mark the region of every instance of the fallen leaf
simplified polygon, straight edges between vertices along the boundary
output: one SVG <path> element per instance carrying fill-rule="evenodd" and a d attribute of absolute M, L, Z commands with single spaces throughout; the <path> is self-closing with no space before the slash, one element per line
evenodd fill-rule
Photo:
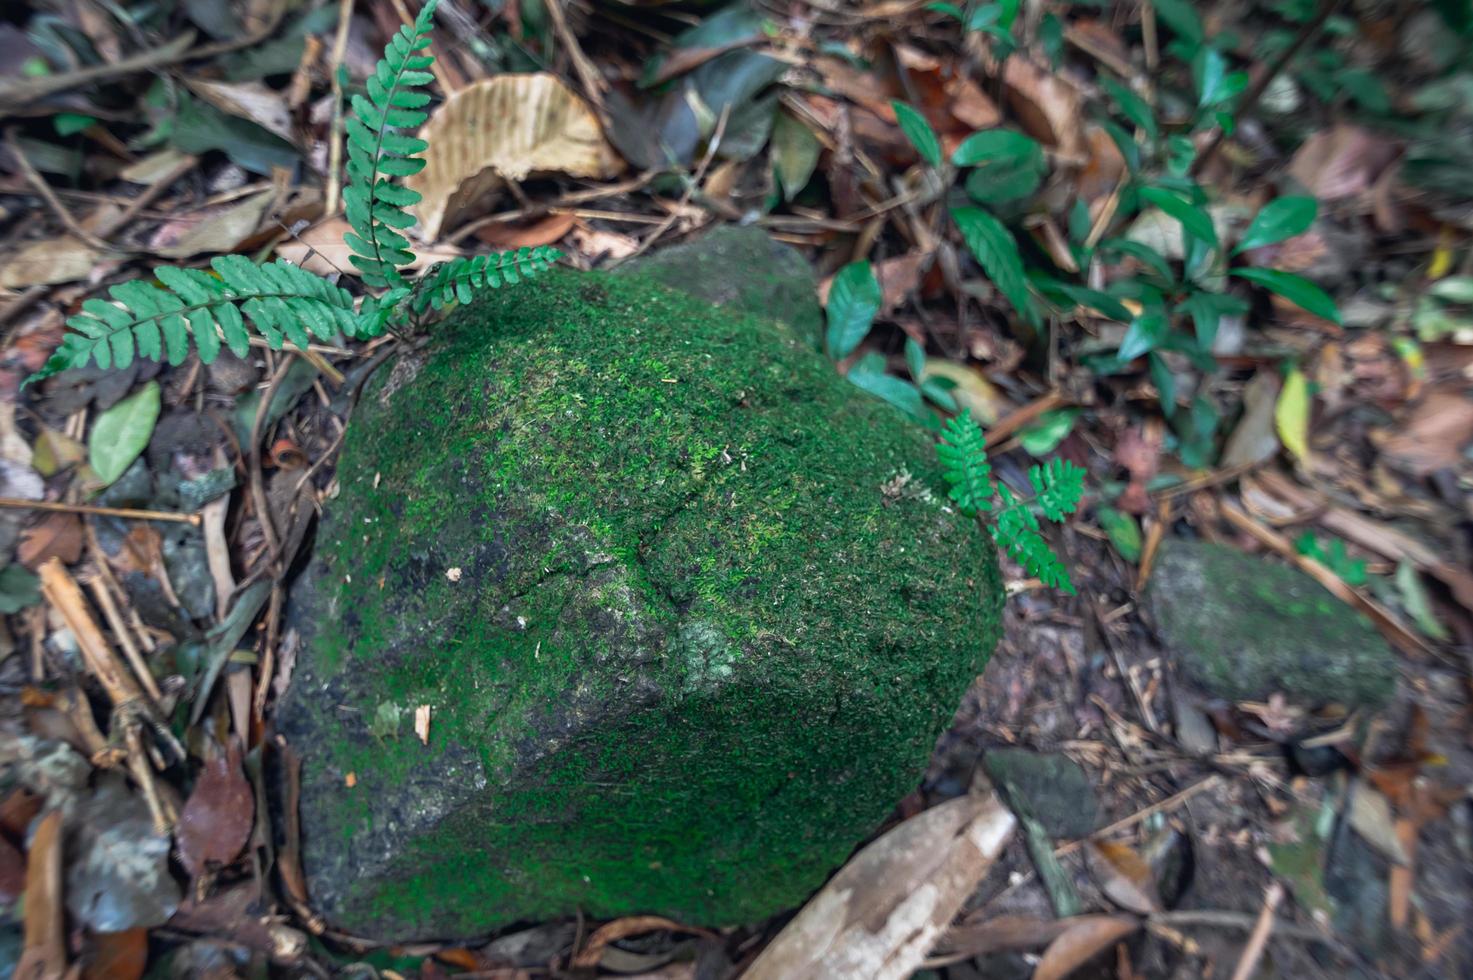
<path fill-rule="evenodd" d="M 612 943 L 622 939 L 657 931 L 690 933 L 705 936 L 712 935 L 706 930 L 686 926 L 674 920 L 654 915 L 640 915 L 623 917 L 604 924 L 594 931 L 573 959 L 572 965 L 575 969 L 596 967 L 600 962 L 603 951 Z"/>
<path fill-rule="evenodd" d="M 1075 178 L 1077 193 L 1088 205 L 1111 194 L 1126 172 L 1126 163 L 1116 143 L 1102 127 L 1092 124 L 1085 127 L 1083 136 L 1087 160 Z"/>
<path fill-rule="evenodd" d="M 255 810 L 254 797 L 241 768 L 239 749 L 233 741 L 225 752 L 214 750 L 197 779 L 194 789 L 181 812 L 176 836 L 180 863 L 197 878 L 211 866 L 224 866 L 232 862 L 247 842 L 254 824 Z"/>
<path fill-rule="evenodd" d="M 822 977 L 906 978 L 917 968 L 1014 833 L 1015 818 L 994 796 L 973 794 L 948 801 L 896 826 L 855 855 L 803 908 L 753 962 L 743 980 L 794 980 Z"/>
<path fill-rule="evenodd" d="M 94 931 L 109 932 L 160 926 L 166 922 L 178 906 L 181 891 L 169 871 L 170 836 L 157 832 L 145 801 L 130 792 L 120 776 L 104 773 L 91 797 L 81 804 L 69 844 L 66 878 L 66 906 L 76 922 Z"/>
<path fill-rule="evenodd" d="M 290 111 L 284 95 L 258 82 L 221 82 L 202 79 L 185 79 L 185 84 L 198 96 L 225 113 L 253 122 L 289 143 L 296 143 L 296 138 L 292 128 Z"/>
<path fill-rule="evenodd" d="M 176 149 L 168 148 L 141 158 L 121 170 L 117 176 L 126 181 L 146 185 L 151 185 L 175 172 L 186 161 L 194 158 Z"/>
<path fill-rule="evenodd" d="M 344 240 L 344 234 L 352 229 L 343 217 L 334 217 L 307 228 L 291 238 L 278 244 L 275 250 L 278 256 L 309 271 L 322 275 L 329 275 L 353 269 L 350 259 L 352 252 Z M 414 261 L 402 268 L 417 272 L 439 262 L 447 261 L 465 254 L 462 249 L 446 244 L 417 246 L 414 251 Z"/>
<path fill-rule="evenodd" d="M 1070 927 L 1050 944 L 1037 964 L 1032 980 L 1063 980 L 1076 970 L 1140 928 L 1140 920 L 1128 916 L 1086 915 L 1066 920 Z"/>
<path fill-rule="evenodd" d="M 926 358 L 923 374 L 927 377 L 938 376 L 956 383 L 951 392 L 960 409 L 970 409 L 974 418 L 982 425 L 989 426 L 1014 409 L 1014 404 L 979 371 L 972 367 L 942 358 Z"/>
<path fill-rule="evenodd" d="M 0 835 L 0 902 L 8 904 L 13 903 L 24 894 L 26 885 L 26 857 L 6 838 Z"/>
<path fill-rule="evenodd" d="M 1162 904 L 1157 891 L 1154 872 L 1148 863 L 1127 844 L 1110 841 L 1090 842 L 1088 850 L 1091 860 L 1091 868 L 1106 897 L 1127 911 L 1143 915 L 1162 911 Z"/>
<path fill-rule="evenodd" d="M 1424 477 L 1440 469 L 1458 467 L 1462 461 L 1464 448 L 1473 440 L 1473 403 L 1459 387 L 1431 389 L 1413 409 L 1398 431 L 1380 442 L 1379 449 L 1389 464 L 1416 476 Z"/>
<path fill-rule="evenodd" d="M 947 955 L 964 954 L 971 956 L 1010 952 L 1027 952 L 1045 947 L 1068 928 L 1067 920 L 1041 919 L 1026 915 L 1003 914 L 979 923 L 961 922 L 951 927 L 939 943 L 936 952 Z"/>
<path fill-rule="evenodd" d="M 146 448 L 160 413 L 161 389 L 157 381 L 150 381 L 134 394 L 120 401 L 97 417 L 88 440 L 89 463 L 99 479 L 106 485 L 115 482 Z"/>
<path fill-rule="evenodd" d="M 554 172 L 576 177 L 609 178 L 625 166 L 603 136 L 596 116 L 586 103 L 553 74 L 505 74 L 476 82 L 450 96 L 431 116 L 418 135 L 429 143 L 424 170 L 403 180 L 424 198 L 409 209 L 419 221 L 420 238 L 433 242 L 447 226 L 458 221 L 501 185 L 503 178 L 520 181 L 533 174 Z"/>
<path fill-rule="evenodd" d="M 18 289 L 36 285 L 48 285 L 87 279 L 101 260 L 103 253 L 70 236 L 62 236 L 33 242 L 0 259 L 0 287 Z"/>
<path fill-rule="evenodd" d="M 1404 865 L 1408 863 L 1408 856 L 1398 836 L 1390 803 L 1384 795 L 1367 783 L 1358 783 L 1352 791 L 1347 817 L 1350 826 L 1369 844 L 1394 864 Z"/>
<path fill-rule="evenodd" d="M 55 557 L 69 565 L 78 561 L 81 555 L 84 539 L 82 522 L 77 515 L 66 513 L 52 513 L 45 516 L 41 522 L 26 529 L 22 534 L 16 557 L 24 565 L 34 571 L 45 559 Z"/>
<path fill-rule="evenodd" d="M 1079 91 L 1060 74 L 1046 71 L 1023 58 L 1008 58 L 1003 66 L 1003 80 L 1010 105 L 1018 116 L 1023 130 L 1039 141 L 1052 146 L 1063 156 L 1082 159 L 1085 155 L 1082 128 L 1081 97 Z"/>
<path fill-rule="evenodd" d="M 946 103 L 944 107 L 962 126 L 971 131 L 993 128 L 1002 122 L 1002 112 L 998 106 L 968 74 L 957 71 L 945 84 Z"/>
<path fill-rule="evenodd" d="M 1370 189 L 1383 170 L 1398 156 L 1399 149 L 1396 143 L 1356 126 L 1342 123 L 1312 134 L 1300 147 L 1290 162 L 1288 173 L 1320 201 L 1332 201 L 1356 196 Z"/>
<path fill-rule="evenodd" d="M 88 935 L 82 956 L 82 980 L 136 980 L 143 975 L 148 959 L 148 929 L 137 928 L 119 932 L 97 933 Z"/>
<path fill-rule="evenodd" d="M 879 311 L 880 315 L 887 315 L 899 307 L 919 286 L 922 267 L 931 257 L 919 251 L 881 261 L 874 264 L 874 276 L 881 286 L 882 297 Z"/>
<path fill-rule="evenodd" d="M 1277 399 L 1274 412 L 1275 427 L 1281 442 L 1298 461 L 1309 460 L 1308 431 L 1312 400 L 1307 380 L 1304 374 L 1296 368 L 1289 372 Z"/>
<path fill-rule="evenodd" d="M 571 213 L 549 215 L 528 225 L 495 224 L 476 230 L 476 238 L 491 247 L 500 250 L 550 245 L 561 240 L 577 223 L 577 216 Z"/>
<path fill-rule="evenodd" d="M 1271 369 L 1264 369 L 1257 372 L 1245 388 L 1243 394 L 1244 413 L 1241 419 L 1227 441 L 1220 464 L 1226 469 L 1263 461 L 1273 456 L 1280 446 L 1274 427 L 1275 408 L 1282 384 L 1277 372 Z"/>
<path fill-rule="evenodd" d="M 210 210 L 171 222 L 160 230 L 164 237 L 156 234 L 153 243 L 154 250 L 165 257 L 184 258 L 207 253 L 231 253 L 255 233 L 276 198 L 275 190 L 268 190 L 226 207 Z"/>

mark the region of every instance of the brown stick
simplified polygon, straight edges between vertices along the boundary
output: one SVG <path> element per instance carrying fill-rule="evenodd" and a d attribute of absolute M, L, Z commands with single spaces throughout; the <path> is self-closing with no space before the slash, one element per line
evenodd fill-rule
<path fill-rule="evenodd" d="M 31 501 L 15 498 L 0 497 L 0 509 L 26 509 L 55 512 L 109 516 L 127 519 L 152 520 L 190 524 L 197 527 L 203 522 L 200 514 L 185 514 L 127 508 L 118 508 L 50 501 Z"/>
<path fill-rule="evenodd" d="M 109 645 L 87 607 L 80 588 L 58 559 L 53 556 L 38 568 L 43 596 L 60 614 L 75 637 L 88 669 L 103 686 L 114 706 L 119 708 L 142 701 L 143 692 Z"/>
<path fill-rule="evenodd" d="M 1241 958 L 1232 976 L 1232 980 L 1249 980 L 1261 959 L 1275 924 L 1274 913 L 1283 896 L 1284 890 L 1281 883 L 1275 880 L 1268 886 L 1260 913 L 1246 944 Z"/>
<path fill-rule="evenodd" d="M 87 583 L 123 651 L 124 655 L 137 678 L 156 706 L 162 699 L 162 693 L 157 684 L 148 665 L 144 660 L 108 588 L 107 582 L 100 577 L 93 577 Z"/>

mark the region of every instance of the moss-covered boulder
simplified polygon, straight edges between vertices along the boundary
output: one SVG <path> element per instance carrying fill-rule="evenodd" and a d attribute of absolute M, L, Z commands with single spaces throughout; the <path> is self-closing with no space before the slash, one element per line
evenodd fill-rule
<path fill-rule="evenodd" d="M 1217 544 L 1171 539 L 1162 545 L 1150 580 L 1149 602 L 1163 639 L 1177 656 L 1186 675 L 1211 695 L 1229 700 L 1261 700 L 1276 692 L 1302 703 L 1334 702 L 1351 706 L 1382 706 L 1392 697 L 1397 670 L 1391 649 L 1370 621 L 1298 569 Z"/>
<path fill-rule="evenodd" d="M 710 926 L 752 921 L 801 902 L 918 780 L 936 738 L 995 643 L 1002 589 L 990 543 L 944 506 L 927 438 L 892 408 L 850 385 L 783 325 L 721 311 L 638 277 L 555 273 L 531 286 L 492 295 L 441 327 L 431 350 L 378 372 L 354 415 L 311 565 L 292 594 L 291 623 L 301 637 L 294 678 L 277 723 L 300 758 L 304 861 L 314 901 L 332 921 L 357 933 L 399 937 L 470 935 L 517 920 L 652 912 Z M 413 731 L 416 710 L 429 712 L 428 743 Z"/>

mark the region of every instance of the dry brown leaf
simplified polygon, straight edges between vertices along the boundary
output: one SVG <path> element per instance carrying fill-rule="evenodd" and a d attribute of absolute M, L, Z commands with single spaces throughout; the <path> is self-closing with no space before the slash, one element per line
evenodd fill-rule
<path fill-rule="evenodd" d="M 1393 162 L 1399 151 L 1396 143 L 1359 127 L 1347 124 L 1339 124 L 1313 134 L 1306 140 L 1292 158 L 1289 169 L 1290 174 L 1320 201 L 1332 201 L 1356 196 L 1370 189 L 1385 168 Z"/>
<path fill-rule="evenodd" d="M 963 126 L 972 130 L 993 128 L 1002 122 L 1002 112 L 994 100 L 985 93 L 981 87 L 966 74 L 958 72 L 945 83 L 946 109 Z"/>
<path fill-rule="evenodd" d="M 180 815 L 176 836 L 179 861 L 192 875 L 199 876 L 211 865 L 225 865 L 234 860 L 246 843 L 254 826 L 255 810 L 254 797 L 242 770 L 239 750 L 233 742 L 225 752 L 216 750 L 211 758 L 207 759 L 193 790 Z"/>
<path fill-rule="evenodd" d="M 1029 135 L 1054 148 L 1065 157 L 1083 159 L 1085 155 L 1082 127 L 1081 97 L 1079 91 L 1059 74 L 1048 72 L 1022 58 L 1008 58 L 1003 67 L 1003 78 L 1009 103 L 1020 118 L 1020 124 Z"/>
<path fill-rule="evenodd" d="M 143 975 L 148 959 L 148 930 L 143 927 L 118 932 L 89 934 L 83 956 L 82 973 L 83 980 L 136 980 Z"/>
<path fill-rule="evenodd" d="M 577 216 L 571 213 L 550 215 L 526 225 L 494 224 L 477 230 L 475 234 L 478 239 L 492 248 L 509 249 L 550 245 L 562 239 L 577 223 Z"/>
<path fill-rule="evenodd" d="M 1088 204 L 1104 198 L 1112 193 L 1125 173 L 1126 165 L 1123 156 L 1115 142 L 1104 128 L 1091 123 L 1084 130 L 1084 143 L 1088 160 L 1076 176 L 1076 190 L 1080 197 Z"/>
<path fill-rule="evenodd" d="M 190 156 L 171 147 L 141 158 L 121 170 L 118 175 L 122 179 L 132 183 L 151 185 L 175 172 Z"/>
<path fill-rule="evenodd" d="M 161 227 L 150 244 L 159 255 L 175 258 L 188 258 L 196 255 L 233 252 L 255 233 L 276 198 L 275 190 L 268 190 L 228 206 L 204 211 L 169 222 Z"/>
<path fill-rule="evenodd" d="M 227 114 L 253 122 L 291 144 L 297 141 L 292 129 L 291 115 L 284 95 L 258 82 L 229 83 L 202 79 L 185 79 L 185 83 L 191 91 L 216 108 Z"/>
<path fill-rule="evenodd" d="M 66 513 L 51 513 L 35 525 L 28 528 L 23 532 L 16 556 L 20 563 L 33 570 L 48 558 L 57 557 L 65 564 L 73 564 L 80 558 L 84 541 L 83 524 L 77 515 Z"/>
<path fill-rule="evenodd" d="M 654 915 L 627 916 L 606 923 L 593 932 L 584 946 L 575 956 L 571 965 L 575 968 L 592 968 L 599 964 L 603 951 L 610 943 L 633 936 L 659 930 L 707 936 L 712 935 L 707 930 L 686 926 L 674 920 Z"/>
<path fill-rule="evenodd" d="M 1153 871 L 1148 863 L 1127 844 L 1111 841 L 1089 842 L 1087 852 L 1091 858 L 1090 866 L 1104 894 L 1114 903 L 1127 911 L 1143 915 L 1161 911 L 1162 907 Z"/>
<path fill-rule="evenodd" d="M 853 857 L 806 905 L 753 962 L 743 980 L 805 980 L 809 978 L 904 978 L 910 976 L 949 925 L 957 911 L 1012 836 L 1016 818 L 991 794 L 974 794 L 948 801 L 896 826 Z"/>
<path fill-rule="evenodd" d="M 1407 865 L 1409 861 L 1408 855 L 1397 833 L 1390 803 L 1384 795 L 1369 784 L 1359 783 L 1352 791 L 1347 818 L 1351 827 L 1362 838 L 1394 865 Z"/>
<path fill-rule="evenodd" d="M 620 233 L 595 229 L 580 221 L 568 235 L 568 242 L 576 252 L 592 261 L 624 259 L 638 250 L 639 244 L 636 239 Z"/>
<path fill-rule="evenodd" d="M 86 279 L 98 264 L 103 253 L 73 237 L 63 236 L 35 241 L 0 259 L 0 287 L 18 289 L 36 285 L 49 285 Z"/>
<path fill-rule="evenodd" d="M 351 270 L 351 250 L 344 241 L 344 233 L 352 230 L 344 218 L 334 217 L 305 229 L 291 239 L 281 242 L 276 248 L 276 253 L 282 258 L 320 275 L 330 275 L 335 272 Z M 464 255 L 465 251 L 454 246 L 441 244 L 415 248 L 415 260 L 404 268 L 414 271 Z"/>
<path fill-rule="evenodd" d="M 1032 980 L 1063 980 L 1080 967 L 1140 928 L 1140 920 L 1129 916 L 1086 915 L 1069 919 L 1069 928 L 1050 944 L 1038 962 Z"/>
<path fill-rule="evenodd" d="M 533 174 L 554 172 L 572 176 L 604 179 L 618 174 L 625 166 L 604 137 L 595 114 L 586 103 L 552 73 L 501 75 L 474 83 L 451 96 L 431 116 L 419 135 L 430 144 L 421 173 L 405 178 L 405 185 L 420 193 L 424 199 L 410 209 L 419 221 L 419 234 L 425 241 L 434 241 L 444 228 L 458 221 L 499 187 L 503 178 L 520 181 Z"/>
<path fill-rule="evenodd" d="M 1473 440 L 1473 402 L 1458 388 L 1443 388 L 1429 391 L 1397 432 L 1381 441 L 1379 448 L 1390 464 L 1422 478 L 1442 468 L 1456 468 L 1462 461 L 1464 448 Z"/>

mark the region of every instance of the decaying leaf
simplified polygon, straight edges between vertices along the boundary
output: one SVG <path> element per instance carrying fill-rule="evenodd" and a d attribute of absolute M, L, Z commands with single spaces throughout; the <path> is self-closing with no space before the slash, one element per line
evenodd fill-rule
<path fill-rule="evenodd" d="M 1332 201 L 1356 196 L 1370 189 L 1380 174 L 1397 157 L 1398 149 L 1395 143 L 1359 127 L 1347 124 L 1339 124 L 1310 136 L 1294 155 L 1289 168 L 1290 174 L 1321 201 Z"/>
<path fill-rule="evenodd" d="M 433 242 L 445 228 L 500 187 L 503 178 L 520 181 L 532 174 L 554 172 L 580 177 L 607 178 L 616 175 L 624 165 L 605 139 L 593 110 L 558 78 L 550 73 L 501 75 L 477 82 L 452 95 L 434 113 L 418 135 L 429 143 L 423 171 L 405 179 L 405 185 L 420 193 L 424 199 L 410 209 L 418 221 L 421 239 Z"/>
<path fill-rule="evenodd" d="M 1473 441 L 1473 404 L 1458 387 L 1430 391 L 1414 408 L 1399 431 L 1384 440 L 1379 447 L 1382 453 L 1394 466 L 1418 476 L 1425 476 L 1440 469 L 1458 467 L 1465 448 Z"/>
<path fill-rule="evenodd" d="M 250 787 L 241 769 L 239 749 L 232 743 L 226 752 L 217 751 L 208 759 L 181 814 L 177 834 L 179 860 L 191 874 L 199 876 L 211 865 L 225 865 L 234 860 L 244 846 L 253 827 L 255 806 Z"/>
<path fill-rule="evenodd" d="M 74 842 L 69 842 L 65 905 L 76 921 L 95 931 L 108 932 L 163 925 L 178 906 L 180 891 L 169 870 L 170 837 L 156 832 L 149 809 L 142 799 L 129 791 L 122 778 L 106 774 L 91 797 L 79 809 Z"/>
<path fill-rule="evenodd" d="M 1036 967 L 1032 980 L 1063 980 L 1078 968 L 1140 928 L 1140 920 L 1129 916 L 1087 915 L 1069 920 L 1070 926 L 1049 945 Z"/>
<path fill-rule="evenodd" d="M 54 810 L 42 819 L 31 840 L 26 875 L 24 941 L 20 961 L 15 965 L 14 976 L 20 980 L 37 980 L 63 976 L 66 970 L 65 923 L 62 911 L 62 812 Z"/>
<path fill-rule="evenodd" d="M 1161 911 L 1162 905 L 1157 889 L 1154 873 L 1149 864 L 1127 844 L 1111 841 L 1090 842 L 1088 849 L 1091 869 L 1102 890 L 1111 901 L 1125 910 L 1143 915 Z"/>
<path fill-rule="evenodd" d="M 1080 158 L 1084 156 L 1080 92 L 1060 73 L 1047 72 L 1025 59 L 1009 58 L 1003 65 L 1003 77 L 1009 104 L 1014 109 L 1024 130 L 1039 141 L 1052 146 L 1065 158 Z"/>
<path fill-rule="evenodd" d="M 291 115 L 284 95 L 258 82 L 222 82 L 203 79 L 186 79 L 185 83 L 196 95 L 227 114 L 251 121 L 290 143 L 296 142 L 291 123 Z"/>
<path fill-rule="evenodd" d="M 916 969 L 1012 835 L 1016 818 L 991 794 L 975 794 L 951 800 L 906 821 L 863 849 L 815 895 L 744 973 L 746 980 L 800 980 L 804 978 L 905 978 Z"/>
<path fill-rule="evenodd" d="M 215 209 L 181 220 L 179 226 L 167 227 L 178 235 L 173 241 L 166 244 L 155 242 L 155 249 L 160 255 L 176 258 L 187 258 L 195 255 L 232 252 L 243 242 L 254 234 L 276 198 L 275 191 L 268 190 L 226 207 Z"/>
<path fill-rule="evenodd" d="M 49 285 L 86 279 L 100 262 L 102 253 L 74 237 L 65 235 L 32 242 L 0 260 L 0 288 L 17 289 L 35 285 Z"/>

